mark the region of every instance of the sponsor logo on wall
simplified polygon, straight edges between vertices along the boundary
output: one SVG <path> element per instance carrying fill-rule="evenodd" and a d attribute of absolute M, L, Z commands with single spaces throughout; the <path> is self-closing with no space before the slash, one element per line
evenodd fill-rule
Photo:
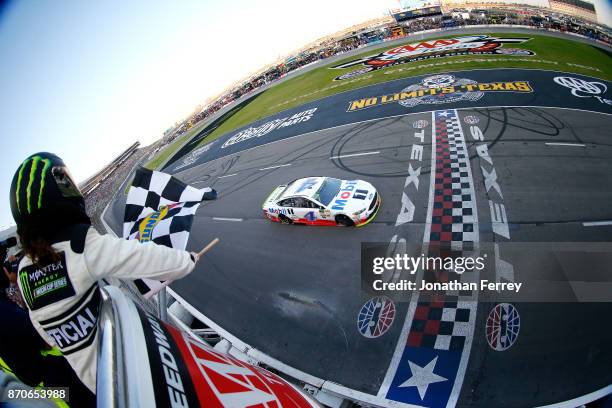
<path fill-rule="evenodd" d="M 161 407 L 196 407 L 200 406 L 213 407 L 290 407 L 301 408 L 312 407 L 309 401 L 295 388 L 276 375 L 260 367 L 254 366 L 217 351 L 171 326 L 160 321 L 152 315 L 139 312 L 148 354 L 156 406 Z"/>
<path fill-rule="evenodd" d="M 293 115 L 273 120 L 256 127 L 250 127 L 237 133 L 228 139 L 222 146 L 223 148 L 257 137 L 261 137 L 268 134 L 277 129 L 288 127 L 310 120 L 314 115 L 317 109 L 316 107 L 308 110 L 302 111 Z"/>
<path fill-rule="evenodd" d="M 334 80 L 343 80 L 359 76 L 372 71 L 402 64 L 435 58 L 441 58 L 454 56 L 492 54 L 511 56 L 532 56 L 536 54 L 530 50 L 511 48 L 502 48 L 504 44 L 517 44 L 530 40 L 530 38 L 519 37 L 515 38 L 507 37 L 502 38 L 485 35 L 444 38 L 407 44 L 384 51 L 378 54 L 340 64 L 332 67 L 332 69 L 344 69 L 360 65 L 364 67 L 339 76 Z"/>
<path fill-rule="evenodd" d="M 528 81 L 487 82 L 483 83 L 468 78 L 457 78 L 452 75 L 444 75 L 427 76 L 419 83 L 411 85 L 394 93 L 363 98 L 349 102 L 348 112 L 355 111 L 391 103 L 397 103 L 408 108 L 423 104 L 443 104 L 464 101 L 476 101 L 482 98 L 486 93 L 497 92 L 531 93 L 533 89 Z"/>

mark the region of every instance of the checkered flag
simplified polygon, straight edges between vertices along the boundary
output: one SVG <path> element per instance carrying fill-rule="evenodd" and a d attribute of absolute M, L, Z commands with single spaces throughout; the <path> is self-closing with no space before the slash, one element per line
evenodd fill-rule
<path fill-rule="evenodd" d="M 127 197 L 123 229 L 123 237 L 129 240 L 136 239 L 142 242 L 151 241 L 161 245 L 184 250 L 186 246 L 195 213 L 202 200 L 212 200 L 216 198 L 218 192 L 211 188 L 198 189 L 190 186 L 167 174 L 161 172 L 149 170 L 141 167 L 137 170 Z"/>

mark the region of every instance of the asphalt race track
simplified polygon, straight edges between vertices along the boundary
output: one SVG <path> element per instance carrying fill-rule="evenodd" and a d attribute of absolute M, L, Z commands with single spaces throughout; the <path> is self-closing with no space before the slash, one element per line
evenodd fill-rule
<path fill-rule="evenodd" d="M 465 91 L 428 99 L 424 96 L 407 108 L 396 101 L 382 105 L 380 95 L 391 95 L 428 78 L 416 77 L 364 88 L 320 100 L 250 125 L 256 129 L 270 120 L 317 108 L 309 119 L 228 144 L 240 130 L 223 137 L 187 160 L 179 159 L 165 169 L 193 186 L 213 186 L 219 193 L 218 200 L 204 203 L 197 212 L 188 247 L 196 250 L 216 236 L 222 240 L 191 275 L 171 285 L 173 289 L 198 310 L 245 343 L 294 368 L 329 382 L 329 389 L 346 394 L 348 388 L 378 404 L 389 406 L 390 401 L 423 406 L 535 406 L 570 400 L 612 385 L 612 327 L 609 323 L 612 303 L 547 303 L 525 302 L 513 304 L 520 315 L 520 331 L 509 348 L 497 352 L 487 343 L 486 322 L 496 299 L 468 302 L 470 295 L 459 294 L 442 306 L 413 299 L 395 303 L 395 316 L 388 330 L 378 337 L 365 337 L 358 329 L 358 313 L 368 299 L 361 292 L 360 243 L 382 242 L 394 247 L 403 240 L 420 245 L 436 241 L 457 243 L 612 242 L 612 212 L 612 107 L 604 101 L 611 93 L 572 95 L 571 89 L 555 84 L 553 76 L 568 76 L 611 85 L 605 81 L 576 75 L 533 70 L 458 71 L 451 75 L 480 83 L 528 81 L 530 92 L 487 92 L 469 101 Z M 361 228 L 286 226 L 263 219 L 261 204 L 276 185 L 304 176 L 329 176 L 344 179 L 363 179 L 375 185 L 384 202 L 375 220 Z M 119 232 L 125 198 L 119 198 L 105 217 L 114 230 Z M 378 96 L 372 106 L 347 112 L 353 101 Z M 449 167 L 448 180 L 453 186 L 441 186 L 444 169 Z M 443 201 L 453 202 L 447 213 Z"/>

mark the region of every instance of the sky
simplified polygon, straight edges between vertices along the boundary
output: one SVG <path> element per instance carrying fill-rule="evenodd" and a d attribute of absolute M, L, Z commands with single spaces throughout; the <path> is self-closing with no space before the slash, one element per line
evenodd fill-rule
<path fill-rule="evenodd" d="M 77 181 L 82 181 L 103 167 L 135 141 L 147 145 L 160 138 L 165 130 L 186 117 L 194 108 L 239 79 L 313 40 L 359 22 L 381 16 L 390 8 L 398 8 L 397 0 L 311 0 L 307 2 L 236 0 L 229 2 L 212 0 L 194 1 L 69 1 L 21 0 L 0 5 L 0 119 L 2 159 L 0 163 L 0 229 L 12 223 L 8 198 L 11 179 L 21 162 L 30 154 L 41 151 L 53 152 L 63 158 Z M 595 0 L 595 5 L 607 13 L 609 22 L 610 0 Z M 525 0 L 532 3 L 543 0 Z"/>

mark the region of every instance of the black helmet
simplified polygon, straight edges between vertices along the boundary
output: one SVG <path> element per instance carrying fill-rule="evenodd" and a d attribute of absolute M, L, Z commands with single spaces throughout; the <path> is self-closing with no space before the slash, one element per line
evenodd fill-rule
<path fill-rule="evenodd" d="M 90 223 L 86 213 L 84 199 L 76 184 L 73 180 L 64 163 L 58 156 L 44 151 L 30 156 L 19 167 L 13 178 L 10 191 L 10 202 L 12 214 L 19 231 L 25 225 L 33 223 L 58 227 L 64 225 L 80 223 Z"/>

